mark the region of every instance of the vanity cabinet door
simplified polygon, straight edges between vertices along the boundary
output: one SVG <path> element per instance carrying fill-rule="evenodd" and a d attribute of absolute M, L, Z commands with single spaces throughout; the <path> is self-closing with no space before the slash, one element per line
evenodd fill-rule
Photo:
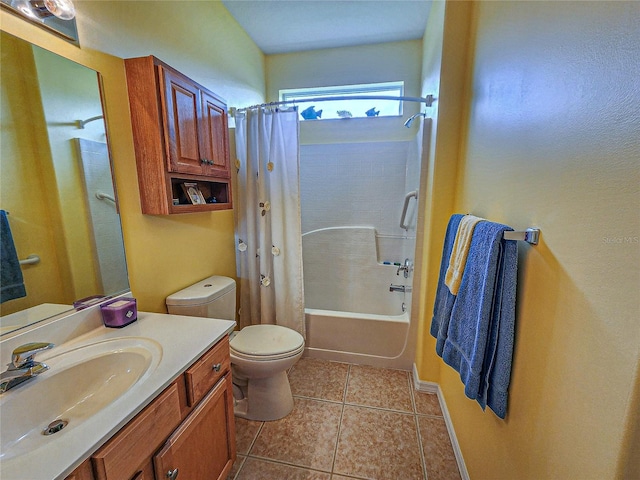
<path fill-rule="evenodd" d="M 162 449 L 154 457 L 155 474 L 157 479 L 173 478 L 188 480 L 200 479 L 215 480 L 224 480 L 231 469 L 235 458 L 235 442 L 231 375 L 230 371 L 205 397 L 169 438 Z"/>
<path fill-rule="evenodd" d="M 87 459 L 68 476 L 64 480 L 94 480 L 94 478 L 90 459 Z"/>
<path fill-rule="evenodd" d="M 149 469 L 146 465 L 151 463 L 149 460 L 162 444 L 169 434 L 180 424 L 181 414 L 178 387 L 175 381 L 149 405 L 92 456 L 92 461 L 96 480 L 130 480 L 134 478 L 147 480 L 149 473 Z"/>
<path fill-rule="evenodd" d="M 153 467 L 153 463 L 150 458 L 149 461 L 139 470 L 134 474 L 131 480 L 155 480 L 154 470 Z"/>

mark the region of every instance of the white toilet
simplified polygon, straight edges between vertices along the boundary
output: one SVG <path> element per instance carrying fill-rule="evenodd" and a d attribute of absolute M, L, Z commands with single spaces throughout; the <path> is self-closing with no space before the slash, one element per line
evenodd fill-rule
<path fill-rule="evenodd" d="M 276 420 L 284 417 L 290 413 L 293 407 L 293 399 L 286 371 L 298 361 L 304 350 L 304 339 L 298 332 L 285 327 L 274 325 L 252 325 L 230 335 L 230 351 L 234 396 L 234 412 L 236 416 L 252 420 L 265 421 Z M 170 314 L 194 316 L 235 320 L 236 293 L 235 280 L 221 276 L 212 276 L 167 297 L 166 304 Z"/>

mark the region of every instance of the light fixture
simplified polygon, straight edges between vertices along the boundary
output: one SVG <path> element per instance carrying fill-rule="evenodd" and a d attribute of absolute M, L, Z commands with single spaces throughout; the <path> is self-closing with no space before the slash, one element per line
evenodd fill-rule
<path fill-rule="evenodd" d="M 30 18 L 42 21 L 45 18 L 54 16 L 63 20 L 72 20 L 75 16 L 75 9 L 72 0 L 12 0 L 11 5 L 21 13 Z"/>
<path fill-rule="evenodd" d="M 37 20 L 42 21 L 40 17 L 36 13 L 30 4 L 29 0 L 14 0 L 11 2 L 11 6 L 20 13 L 25 16 L 33 20 Z"/>
<path fill-rule="evenodd" d="M 47 10 L 57 17 L 64 20 L 70 20 L 74 18 L 76 13 L 74 5 L 72 0 L 43 0 L 45 6 Z"/>

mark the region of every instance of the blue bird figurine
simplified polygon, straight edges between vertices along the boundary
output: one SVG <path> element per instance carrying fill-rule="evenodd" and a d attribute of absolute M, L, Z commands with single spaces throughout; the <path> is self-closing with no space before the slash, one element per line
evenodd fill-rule
<path fill-rule="evenodd" d="M 322 112 L 322 110 L 316 111 L 314 106 L 311 106 L 304 110 L 300 113 L 304 120 L 311 120 L 321 118 Z"/>
<path fill-rule="evenodd" d="M 375 110 L 375 107 L 374 107 L 365 112 L 368 117 L 377 116 L 378 116 L 380 112 Z"/>

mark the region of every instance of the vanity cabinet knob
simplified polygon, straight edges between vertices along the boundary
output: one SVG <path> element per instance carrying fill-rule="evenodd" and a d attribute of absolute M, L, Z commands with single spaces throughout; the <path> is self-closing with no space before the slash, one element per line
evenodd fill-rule
<path fill-rule="evenodd" d="M 218 364 L 214 364 L 212 368 L 214 370 L 212 371 L 219 372 L 221 370 L 222 364 L 223 363 L 216 363 Z"/>
<path fill-rule="evenodd" d="M 177 468 L 167 472 L 166 476 L 169 480 L 173 480 L 177 479 L 178 475 L 178 470 Z"/>

